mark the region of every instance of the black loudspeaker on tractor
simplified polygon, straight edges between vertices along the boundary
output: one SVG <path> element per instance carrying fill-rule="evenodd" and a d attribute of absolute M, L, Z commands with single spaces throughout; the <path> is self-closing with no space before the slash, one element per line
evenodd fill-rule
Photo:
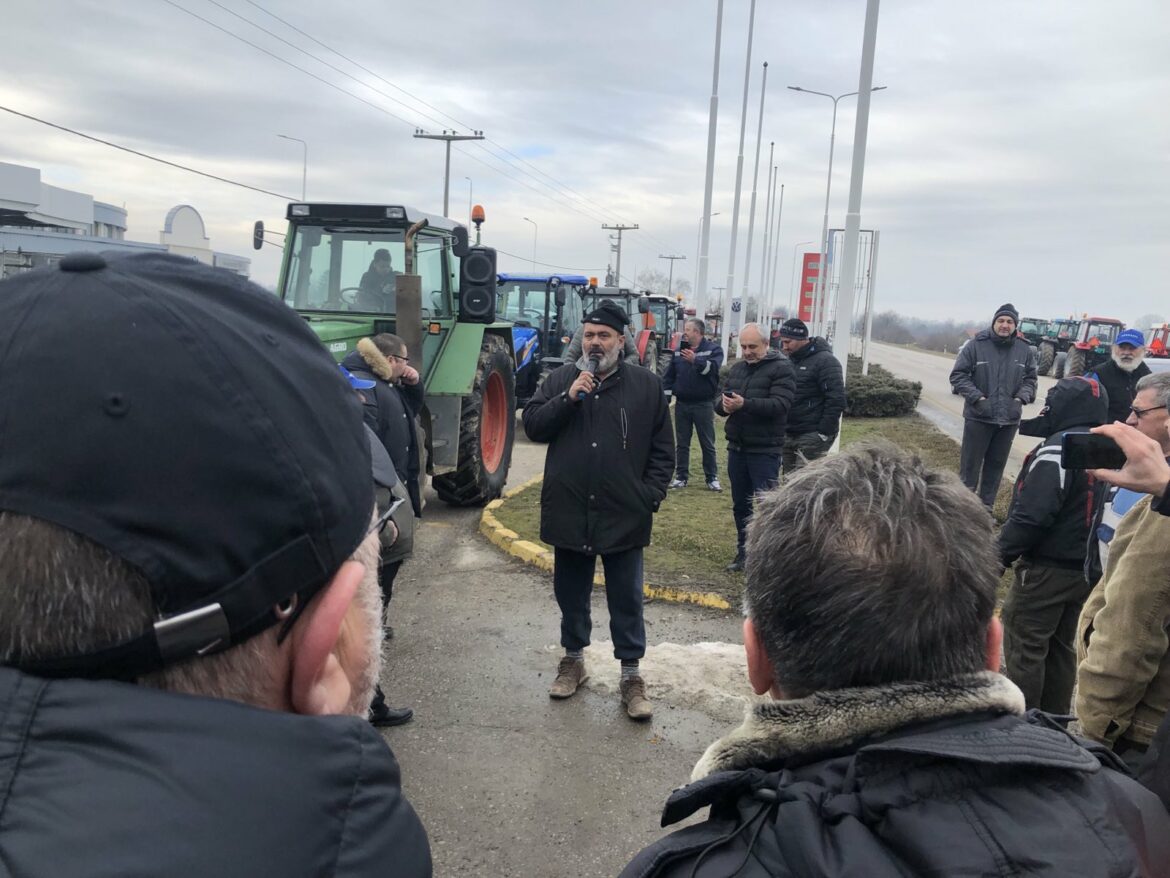
<path fill-rule="evenodd" d="M 493 248 L 474 246 L 461 259 L 460 274 L 459 319 L 464 322 L 491 323 L 495 321 L 497 287 L 496 252 Z"/>

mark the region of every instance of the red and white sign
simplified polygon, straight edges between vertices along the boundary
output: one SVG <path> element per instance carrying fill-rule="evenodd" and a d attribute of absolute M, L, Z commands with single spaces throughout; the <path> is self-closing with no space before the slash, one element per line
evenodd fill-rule
<path fill-rule="evenodd" d="M 803 261 L 800 289 L 800 296 L 798 306 L 798 318 L 807 323 L 811 323 L 813 319 L 813 297 L 819 273 L 819 266 L 820 252 L 803 253 Z"/>

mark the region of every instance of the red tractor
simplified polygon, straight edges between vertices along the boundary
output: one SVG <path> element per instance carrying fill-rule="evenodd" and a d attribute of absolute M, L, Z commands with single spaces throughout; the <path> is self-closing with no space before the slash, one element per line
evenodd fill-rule
<path fill-rule="evenodd" d="M 1170 324 L 1166 323 L 1153 325 L 1148 331 L 1146 344 L 1147 350 L 1146 356 L 1159 359 L 1170 358 Z"/>
<path fill-rule="evenodd" d="M 582 296 L 585 314 L 596 308 L 602 300 L 609 299 L 622 307 L 630 317 L 640 364 L 660 375 L 659 354 L 661 343 L 661 336 L 657 330 L 646 326 L 646 317 L 651 311 L 650 297 L 640 296 L 628 288 L 606 287 L 593 285 L 585 290 Z M 638 328 L 634 314 L 641 314 L 643 326 Z"/>
<path fill-rule="evenodd" d="M 664 374 L 671 361 L 674 351 L 678 350 L 686 315 L 682 304 L 672 297 L 661 294 L 648 293 L 647 297 L 649 301 L 649 310 L 642 315 L 644 329 L 654 330 L 660 340 L 658 351 L 659 375 Z"/>
<path fill-rule="evenodd" d="M 1094 317 L 1085 317 L 1080 322 L 1075 340 L 1070 347 L 1066 356 L 1064 376 L 1079 376 L 1091 372 L 1099 365 L 1110 360 L 1112 346 L 1117 336 L 1125 327 L 1121 321 L 1112 318 Z"/>

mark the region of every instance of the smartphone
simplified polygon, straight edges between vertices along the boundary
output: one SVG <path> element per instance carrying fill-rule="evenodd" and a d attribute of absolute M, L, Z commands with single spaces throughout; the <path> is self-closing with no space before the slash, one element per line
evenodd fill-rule
<path fill-rule="evenodd" d="M 726 390 L 722 392 L 722 395 L 729 398 L 735 395 L 733 394 L 735 393 Z"/>
<path fill-rule="evenodd" d="M 685 336 L 680 339 L 679 346 L 680 351 L 689 349 L 691 346 L 689 341 Z"/>
<path fill-rule="evenodd" d="M 1061 457 L 1061 466 L 1066 469 L 1120 469 L 1126 464 L 1126 456 L 1120 447 L 1111 437 L 1090 433 L 1066 433 L 1062 436 Z"/>

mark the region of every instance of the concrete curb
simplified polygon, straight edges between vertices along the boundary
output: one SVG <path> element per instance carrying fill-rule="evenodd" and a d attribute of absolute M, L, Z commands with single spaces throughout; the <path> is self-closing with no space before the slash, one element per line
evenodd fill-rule
<path fill-rule="evenodd" d="M 492 543 L 508 554 L 530 565 L 547 572 L 553 571 L 553 553 L 539 544 L 520 538 L 519 534 L 503 526 L 495 516 L 494 510 L 499 509 L 505 501 L 542 482 L 543 476 L 538 476 L 504 493 L 502 498 L 488 502 L 481 516 L 480 531 Z M 727 600 L 716 593 L 683 590 L 674 588 L 644 584 L 643 590 L 645 597 L 672 602 L 694 604 L 710 608 L 726 610 L 731 608 Z M 604 578 L 599 573 L 594 580 L 595 586 L 604 586 Z"/>

